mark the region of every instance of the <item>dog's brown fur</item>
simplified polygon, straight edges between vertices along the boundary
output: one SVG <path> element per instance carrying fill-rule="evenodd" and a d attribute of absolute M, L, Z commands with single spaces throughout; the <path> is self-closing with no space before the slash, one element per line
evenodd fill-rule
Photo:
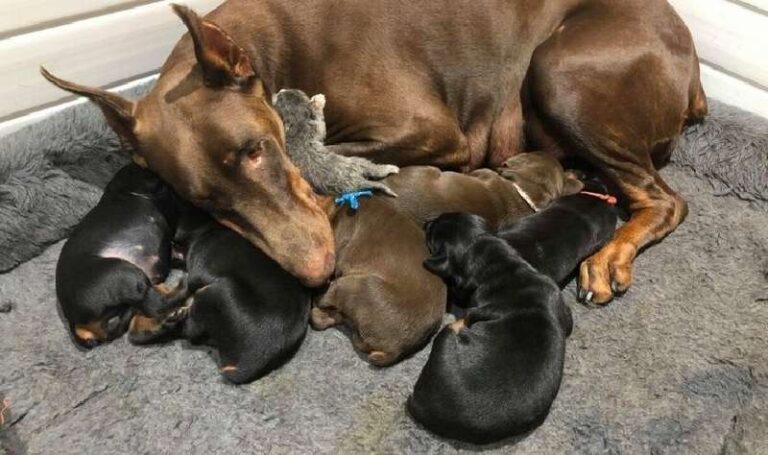
<path fill-rule="evenodd" d="M 698 61 L 689 32 L 666 0 L 553 0 L 531 1 L 485 0 L 377 1 L 327 0 L 228 0 L 203 20 L 185 8 L 176 8 L 192 34 L 182 39 L 169 58 L 153 91 L 138 103 L 45 75 L 60 87 L 89 97 L 101 107 L 114 129 L 136 149 L 137 162 L 145 162 L 179 192 L 240 232 L 308 284 L 318 284 L 332 274 L 333 248 L 330 225 L 293 166 L 285 159 L 283 133 L 267 96 L 283 87 L 327 94 L 328 139 L 334 151 L 399 165 L 422 164 L 471 170 L 485 164 L 495 167 L 527 146 L 562 153 L 577 153 L 602 169 L 624 191 L 633 217 L 619 229 L 613 241 L 582 265 L 580 281 L 597 302 L 604 302 L 631 285 L 633 259 L 640 249 L 670 233 L 686 215 L 686 203 L 661 178 L 654 168 L 668 158 L 684 124 L 701 119 L 708 109 L 699 78 Z"/>
<path fill-rule="evenodd" d="M 579 191 L 582 185 L 575 177 L 565 172 L 557 160 L 544 153 L 527 153 L 510 158 L 499 171 L 480 170 L 467 174 L 440 171 L 433 167 L 417 166 L 403 168 L 398 175 L 388 177 L 386 183 L 397 190 L 399 198 L 376 197 L 362 200 L 360 209 L 355 213 L 345 209 L 329 210 L 337 248 L 336 275 L 328 289 L 318 300 L 311 314 L 312 327 L 320 330 L 343 323 L 351 328 L 353 345 L 367 356 L 368 361 L 379 366 L 389 365 L 421 347 L 438 328 L 446 307 L 446 288 L 442 281 L 422 266 L 428 255 L 422 224 L 444 212 L 464 211 L 485 216 L 494 225 L 532 213 L 533 209 L 522 198 L 519 191 L 524 191 L 535 205 L 544 207 L 554 198 Z"/>
<path fill-rule="evenodd" d="M 314 329 L 323 329 L 344 322 L 352 331 L 352 340 L 355 348 L 366 354 L 369 362 L 378 366 L 389 365 L 422 346 L 439 327 L 446 304 L 446 288 L 441 279 L 424 269 L 421 262 L 428 256 L 423 230 L 417 224 L 394 208 L 388 198 L 378 197 L 362 201 L 357 213 L 345 208 L 335 210 L 332 219 L 337 248 L 336 277 L 312 310 L 311 321 Z"/>
<path fill-rule="evenodd" d="M 391 201 L 397 209 L 407 214 L 420 226 L 443 213 L 452 212 L 467 212 L 482 216 L 493 226 L 497 226 L 510 217 L 515 218 L 532 212 L 534 208 L 544 208 L 553 198 L 578 192 L 583 185 L 571 172 L 565 172 L 559 162 L 549 154 L 538 151 L 514 156 L 505 161 L 498 170 L 479 169 L 466 174 L 448 171 L 426 166 L 403 167 L 399 173 L 388 177 L 384 180 L 399 196 Z"/>

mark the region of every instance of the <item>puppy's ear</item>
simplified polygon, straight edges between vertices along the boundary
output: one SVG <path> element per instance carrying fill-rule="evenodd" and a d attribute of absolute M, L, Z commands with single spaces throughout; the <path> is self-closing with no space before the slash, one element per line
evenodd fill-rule
<path fill-rule="evenodd" d="M 562 195 L 568 195 L 577 193 L 581 191 L 584 187 L 584 183 L 578 178 L 577 174 L 570 170 L 564 172 L 564 181 Z"/>
<path fill-rule="evenodd" d="M 448 256 L 445 251 L 441 251 L 440 253 L 434 254 L 426 259 L 423 263 L 424 267 L 429 271 L 436 275 L 444 278 L 450 275 L 450 271 L 449 262 Z"/>

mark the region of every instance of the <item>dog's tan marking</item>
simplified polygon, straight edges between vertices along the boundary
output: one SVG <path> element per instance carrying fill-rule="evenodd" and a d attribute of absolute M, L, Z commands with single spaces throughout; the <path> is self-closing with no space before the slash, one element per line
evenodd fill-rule
<path fill-rule="evenodd" d="M 135 333 L 142 333 L 153 332 L 157 331 L 161 328 L 162 322 L 153 318 L 148 317 L 140 314 L 135 314 L 130 322 L 129 327 L 130 332 Z"/>
<path fill-rule="evenodd" d="M 107 339 L 107 335 L 102 325 L 102 321 L 95 321 L 85 324 L 75 324 L 74 333 L 76 337 L 83 341 L 96 340 L 103 341 Z"/>
<path fill-rule="evenodd" d="M 148 168 L 148 164 L 145 158 L 142 156 L 138 154 L 134 153 L 133 155 L 132 153 L 132 161 L 139 166 L 143 168 Z"/>
<path fill-rule="evenodd" d="M 238 368 L 236 366 L 232 365 L 226 365 L 222 367 L 221 370 L 222 373 L 227 372 L 234 372 L 238 371 Z"/>
<path fill-rule="evenodd" d="M 461 330 L 466 327 L 465 320 L 463 319 L 459 319 L 449 325 L 450 330 L 457 334 L 460 333 Z"/>
<path fill-rule="evenodd" d="M 162 296 L 167 297 L 173 294 L 177 290 L 178 286 L 172 286 L 164 282 L 153 286 L 156 292 Z"/>

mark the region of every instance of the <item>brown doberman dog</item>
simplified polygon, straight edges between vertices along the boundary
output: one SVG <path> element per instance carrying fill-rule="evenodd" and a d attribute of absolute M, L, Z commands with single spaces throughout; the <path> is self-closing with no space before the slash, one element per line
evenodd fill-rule
<path fill-rule="evenodd" d="M 701 119 L 708 109 L 699 79 L 698 61 L 688 29 L 665 0 L 544 0 L 540 1 L 452 0 L 362 2 L 349 0 L 228 0 L 203 19 L 185 7 L 174 8 L 190 30 L 170 55 L 152 92 L 135 103 L 108 92 L 63 81 L 44 71 L 44 75 L 59 87 L 90 98 L 99 105 L 118 134 L 134 148 L 135 160 L 154 170 L 184 196 L 248 239 L 309 285 L 321 284 L 331 275 L 334 259 L 330 223 L 295 167 L 286 159 L 283 129 L 269 99 L 282 87 L 327 94 L 328 141 L 336 152 L 399 165 L 424 164 L 468 170 L 487 165 L 494 167 L 525 148 L 575 153 L 602 169 L 625 193 L 633 215 L 608 245 L 583 263 L 579 280 L 585 295 L 601 304 L 631 286 L 633 261 L 638 251 L 672 231 L 687 214 L 686 203 L 657 175 L 656 166 L 667 160 L 684 124 Z"/>

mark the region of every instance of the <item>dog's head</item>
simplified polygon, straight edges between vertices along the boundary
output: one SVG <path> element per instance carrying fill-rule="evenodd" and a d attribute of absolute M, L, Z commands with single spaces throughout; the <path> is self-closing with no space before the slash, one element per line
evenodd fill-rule
<path fill-rule="evenodd" d="M 519 188 L 529 198 L 536 208 L 543 208 L 553 200 L 559 197 L 579 192 L 583 185 L 576 175 L 571 172 L 566 172 L 557 159 L 550 155 L 542 152 L 532 152 L 515 155 L 504 162 L 498 171 L 501 176 L 515 183 Z"/>
<path fill-rule="evenodd" d="M 461 262 L 464 253 L 477 237 L 491 232 L 491 228 L 487 220 L 477 215 L 466 213 L 446 213 L 425 224 L 427 244 L 430 255 L 424 262 L 425 268 L 443 278 L 451 278 L 456 264 Z"/>
<path fill-rule="evenodd" d="M 189 33 L 177 46 L 152 91 L 140 101 L 133 102 L 101 89 L 87 87 L 59 79 L 42 69 L 43 75 L 60 88 L 87 97 L 98 105 L 117 134 L 132 147 L 134 161 L 154 171 L 184 198 L 211 213 L 218 221 L 239 233 L 308 285 L 318 285 L 330 277 L 334 262 L 334 246 L 330 223 L 311 189 L 286 154 L 283 125 L 256 70 L 250 54 L 219 26 L 198 16 L 186 7 L 174 6 L 174 10 L 187 26 Z"/>

